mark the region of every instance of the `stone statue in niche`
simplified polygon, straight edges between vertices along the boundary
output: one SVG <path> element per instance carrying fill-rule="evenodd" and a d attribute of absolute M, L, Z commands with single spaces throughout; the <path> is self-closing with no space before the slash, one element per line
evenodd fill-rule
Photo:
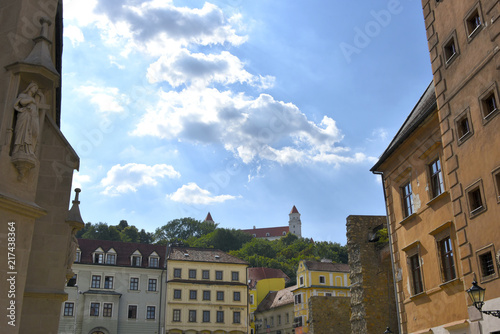
<path fill-rule="evenodd" d="M 19 173 L 18 179 L 21 180 L 29 170 L 35 166 L 37 160 L 35 154 L 40 130 L 39 109 L 40 103 L 44 103 L 44 96 L 37 83 L 31 82 L 25 90 L 19 94 L 14 104 L 14 108 L 17 112 L 17 119 L 14 131 L 14 140 L 12 152 L 12 160 Z"/>
<path fill-rule="evenodd" d="M 35 82 L 31 82 L 25 90 L 21 93 L 19 95 L 14 104 L 14 108 L 17 112 L 17 120 L 15 128 L 15 136 L 14 145 L 12 153 L 14 154 L 19 152 L 25 154 L 34 156 L 38 138 L 39 130 L 39 104 L 43 97 L 43 94 Z"/>

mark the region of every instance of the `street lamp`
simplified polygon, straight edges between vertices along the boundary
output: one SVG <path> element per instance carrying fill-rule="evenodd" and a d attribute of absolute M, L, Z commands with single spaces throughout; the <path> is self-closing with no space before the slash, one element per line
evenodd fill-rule
<path fill-rule="evenodd" d="M 500 318 L 500 310 L 498 310 L 482 311 L 482 307 L 484 304 L 485 289 L 479 286 L 475 280 L 472 283 L 472 287 L 467 290 L 466 290 L 473 303 L 473 304 L 480 312 Z"/>
<path fill-rule="evenodd" d="M 389 329 L 391 328 L 387 327 L 384 333 L 385 334 L 392 334 L 393 332 Z"/>

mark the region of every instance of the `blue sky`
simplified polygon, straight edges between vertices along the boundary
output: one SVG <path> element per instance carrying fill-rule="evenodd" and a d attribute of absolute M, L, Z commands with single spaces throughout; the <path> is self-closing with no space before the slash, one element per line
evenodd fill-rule
<path fill-rule="evenodd" d="M 219 226 L 238 229 L 287 225 L 289 211 L 295 204 L 301 214 L 303 237 L 345 243 L 345 222 L 348 215 L 384 215 L 385 211 L 380 179 L 369 171 L 395 134 L 432 79 L 422 11 L 418 0 L 369 1 L 293 0 L 150 1 L 132 0 L 64 0 L 64 26 L 62 130 L 81 158 L 81 169 L 74 177 L 74 187 L 81 187 L 81 213 L 86 222 L 116 224 L 123 219 L 149 232 L 175 218 L 190 217 L 203 220 L 209 210 Z"/>

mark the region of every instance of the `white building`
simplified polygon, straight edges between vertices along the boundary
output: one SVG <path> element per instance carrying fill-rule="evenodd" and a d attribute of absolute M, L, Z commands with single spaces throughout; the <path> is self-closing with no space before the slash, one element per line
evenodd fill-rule
<path fill-rule="evenodd" d="M 78 239 L 79 246 L 77 250 L 75 263 L 72 268 L 76 275 L 69 282 L 65 290 L 68 294 L 68 300 L 62 303 L 59 333 L 106 334 L 121 333 L 164 333 L 164 327 L 166 276 L 165 260 L 166 246 L 98 240 Z"/>

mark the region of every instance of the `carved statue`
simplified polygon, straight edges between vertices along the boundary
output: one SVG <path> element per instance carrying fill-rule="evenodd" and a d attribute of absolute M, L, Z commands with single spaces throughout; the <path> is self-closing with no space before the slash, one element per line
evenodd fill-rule
<path fill-rule="evenodd" d="M 39 132 L 39 103 L 44 97 L 38 86 L 35 82 L 31 82 L 25 90 L 21 93 L 19 95 L 14 104 L 14 108 L 17 112 L 17 120 L 15 128 L 15 138 L 13 150 L 13 155 L 17 153 L 24 154 L 35 157 L 35 153 Z"/>

